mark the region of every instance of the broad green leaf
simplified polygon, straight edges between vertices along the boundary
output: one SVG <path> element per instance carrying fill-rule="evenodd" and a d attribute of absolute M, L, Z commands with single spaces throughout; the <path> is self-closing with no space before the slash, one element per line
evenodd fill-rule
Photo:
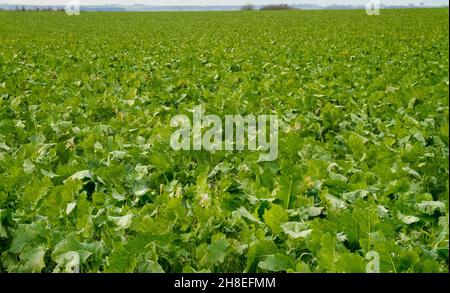
<path fill-rule="evenodd" d="M 281 225 L 284 223 L 288 221 L 288 215 L 286 211 L 283 208 L 278 205 L 272 204 L 270 210 L 266 210 L 264 214 L 264 218 L 265 222 L 270 228 L 274 233 L 280 233 L 281 231 Z"/>
<path fill-rule="evenodd" d="M 263 261 L 259 262 L 258 267 L 263 270 L 266 271 L 275 272 L 286 271 L 295 267 L 293 259 L 291 257 L 278 253 L 276 254 L 270 255 L 266 257 Z"/>
<path fill-rule="evenodd" d="M 307 225 L 303 223 L 297 222 L 288 222 L 281 225 L 281 226 L 284 232 L 291 237 L 295 239 L 308 237 L 311 233 L 313 229 L 307 229 Z"/>
<path fill-rule="evenodd" d="M 214 264 L 223 262 L 227 253 L 227 250 L 229 246 L 229 243 L 225 240 L 221 239 L 215 241 L 210 245 L 209 246 L 207 252 L 207 258 L 208 262 Z"/>

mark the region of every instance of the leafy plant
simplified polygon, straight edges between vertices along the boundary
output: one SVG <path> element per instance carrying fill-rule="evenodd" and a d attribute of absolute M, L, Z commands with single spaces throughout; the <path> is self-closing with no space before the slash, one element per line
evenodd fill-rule
<path fill-rule="evenodd" d="M 0 12 L 0 272 L 365 272 L 369 252 L 378 252 L 381 272 L 448 272 L 448 175 L 449 143 L 448 112 L 449 66 L 448 9 L 384 10 L 379 17 L 367 17 L 363 11 L 294 11 L 178 13 L 83 13 L 75 18 L 52 12 Z M 208 114 L 272 114 L 280 118 L 279 155 L 275 162 L 258 162 L 258 155 L 251 152 L 173 151 L 170 147 L 170 119 L 177 114 L 188 114 L 195 105 L 202 105 Z"/>

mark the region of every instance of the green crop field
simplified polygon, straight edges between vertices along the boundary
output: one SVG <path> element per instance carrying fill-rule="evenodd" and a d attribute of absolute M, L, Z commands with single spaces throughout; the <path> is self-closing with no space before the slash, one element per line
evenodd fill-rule
<path fill-rule="evenodd" d="M 69 16 L 62 12 L 0 12 L 0 272 L 368 272 L 376 261 L 381 272 L 448 272 L 449 130 L 449 9 L 382 10 L 380 16 L 367 16 L 364 10 L 340 11 L 271 11 L 115 13 L 81 12 L 80 16 Z M 201 105 L 208 115 L 277 115 L 280 122 L 277 160 L 260 162 L 255 151 L 174 151 L 170 145 L 172 117 L 181 113 L 190 117 L 193 107 Z"/>

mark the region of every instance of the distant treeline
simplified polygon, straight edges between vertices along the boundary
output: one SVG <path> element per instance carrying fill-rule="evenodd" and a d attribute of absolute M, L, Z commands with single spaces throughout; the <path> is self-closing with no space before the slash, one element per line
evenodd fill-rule
<path fill-rule="evenodd" d="M 17 6 L 10 8 L 6 8 L 0 7 L 0 11 L 63 11 L 65 10 L 64 7 L 50 6 L 21 6 L 17 5 Z"/>
<path fill-rule="evenodd" d="M 295 8 L 290 6 L 286 4 L 281 4 L 277 5 L 267 5 L 260 8 L 260 10 L 295 10 Z"/>
<path fill-rule="evenodd" d="M 293 7 L 286 4 L 279 4 L 275 5 L 267 5 L 263 6 L 258 10 L 293 10 L 297 9 Z M 251 4 L 246 4 L 248 5 L 244 5 L 241 10 L 245 10 L 247 11 L 252 10 L 256 10 L 255 6 L 254 6 Z"/>
<path fill-rule="evenodd" d="M 11 11 L 65 11 L 64 7 L 52 6 L 21 6 L 17 5 L 17 6 L 5 8 L 0 6 L 0 11 L 6 11 L 4 10 Z M 277 5 L 266 5 L 259 8 L 259 10 L 295 10 L 295 8 L 286 4 L 279 4 Z M 258 10 L 255 6 L 251 4 L 246 5 L 242 6 L 241 10 Z M 84 10 L 95 11 L 99 11 L 104 10 L 100 7 L 85 7 Z M 121 10 L 120 8 L 116 8 L 112 10 Z"/>

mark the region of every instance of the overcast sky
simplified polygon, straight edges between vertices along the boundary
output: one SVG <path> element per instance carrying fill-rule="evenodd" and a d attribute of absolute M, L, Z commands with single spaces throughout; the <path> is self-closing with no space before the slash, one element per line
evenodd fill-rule
<path fill-rule="evenodd" d="M 316 4 L 323 5 L 338 4 L 345 5 L 349 4 L 354 5 L 361 5 L 365 4 L 370 0 L 283 0 L 285 1 L 279 0 L 79 0 L 82 6 L 83 5 L 114 4 L 130 5 L 138 3 L 138 4 L 155 5 L 240 5 L 249 3 L 256 4 L 280 3 L 297 4 L 297 3 L 304 4 Z M 44 5 L 59 5 L 68 3 L 71 0 L 0 0 L 0 3 L 15 4 Z M 448 5 L 448 0 L 381 0 L 380 2 L 384 4 L 396 5 L 401 4 L 405 5 L 411 3 L 418 4 L 422 2 L 428 5 Z"/>

